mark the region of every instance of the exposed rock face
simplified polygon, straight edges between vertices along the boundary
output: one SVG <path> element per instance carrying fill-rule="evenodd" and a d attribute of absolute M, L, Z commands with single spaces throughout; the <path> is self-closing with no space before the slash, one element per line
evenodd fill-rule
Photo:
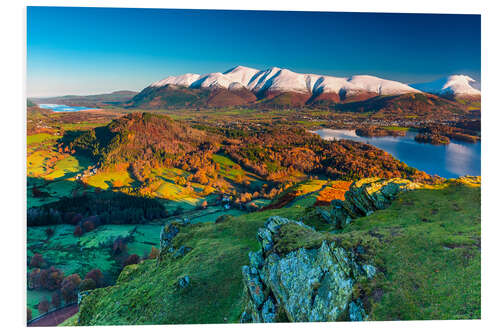
<path fill-rule="evenodd" d="M 163 251 L 173 252 L 172 241 L 174 238 L 179 232 L 179 226 L 174 223 L 169 223 L 161 230 L 160 239 L 160 253 L 165 252 Z"/>
<path fill-rule="evenodd" d="M 319 247 L 310 249 L 300 248 L 280 256 L 273 249 L 275 237 L 282 226 L 289 223 L 293 223 L 314 232 L 314 229 L 299 222 L 276 216 L 268 219 L 264 228 L 259 229 L 257 237 L 261 245 L 261 250 L 249 253 L 250 265 L 242 268 L 243 280 L 247 299 L 245 309 L 241 317 L 241 322 L 274 322 L 279 321 L 302 322 L 316 321 L 363 320 L 367 318 L 360 300 L 353 300 L 353 287 L 356 280 L 362 276 L 372 278 L 376 271 L 375 267 L 366 263 L 362 264 L 356 261 L 354 252 L 348 251 L 332 242 L 323 241 Z"/>
<path fill-rule="evenodd" d="M 386 208 L 392 201 L 398 193 L 419 188 L 421 185 L 405 179 L 396 178 L 392 179 L 367 178 L 353 183 L 345 194 L 345 201 L 333 200 L 329 211 L 326 209 L 318 208 L 319 212 L 323 218 L 330 223 L 335 224 L 338 228 L 342 228 L 349 223 L 355 218 L 369 215 L 375 211 Z"/>

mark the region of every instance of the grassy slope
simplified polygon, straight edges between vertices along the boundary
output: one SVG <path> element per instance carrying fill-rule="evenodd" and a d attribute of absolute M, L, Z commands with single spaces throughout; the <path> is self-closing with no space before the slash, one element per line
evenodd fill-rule
<path fill-rule="evenodd" d="M 193 225 L 187 228 L 176 237 L 175 242 L 193 248 L 187 255 L 178 259 L 166 259 L 158 268 L 153 260 L 149 260 L 128 270 L 129 274 L 122 274 L 123 281 L 116 286 L 97 290 L 90 296 L 84 300 L 85 305 L 80 313 L 80 320 L 87 325 L 126 324 L 205 323 L 222 323 L 225 317 L 228 322 L 237 322 L 241 311 L 242 282 L 241 266 L 248 263 L 248 252 L 258 248 L 258 244 L 255 236 L 258 228 L 263 225 L 268 216 L 277 214 L 294 218 L 301 214 L 302 210 L 286 208 L 281 210 L 261 212 L 235 217 L 224 223 L 214 224 L 210 223 Z M 191 280 L 191 286 L 181 290 L 176 285 L 176 281 L 187 274 Z"/>
<path fill-rule="evenodd" d="M 371 216 L 359 219 L 345 231 L 358 231 L 376 233 L 380 241 L 380 247 L 376 249 L 376 260 L 383 263 L 386 272 L 385 276 L 380 276 L 378 283 L 383 289 L 382 299 L 373 307 L 371 318 L 375 320 L 442 319 L 480 318 L 480 260 L 480 189 L 461 185 L 453 185 L 440 190 L 422 190 L 401 195 L 393 204 L 390 209 L 379 211 Z"/>
<path fill-rule="evenodd" d="M 367 252 L 383 273 L 378 275 L 372 283 L 361 283 L 356 287 L 367 302 L 372 320 L 474 318 L 480 317 L 480 256 L 478 245 L 480 234 L 480 188 L 461 185 L 451 185 L 432 190 L 420 190 L 403 194 L 387 209 L 356 221 L 342 234 L 318 233 L 311 235 L 291 232 L 288 240 L 282 244 L 290 249 L 302 246 L 317 246 L 324 238 L 339 239 L 344 246 L 354 246 L 362 242 L 367 248 Z M 256 232 L 268 216 L 277 215 L 299 219 L 305 214 L 302 207 L 291 207 L 239 216 L 218 224 L 198 224 L 186 228 L 174 239 L 177 246 L 183 244 L 194 249 L 179 259 L 168 258 L 158 266 L 151 260 L 127 269 L 118 285 L 98 290 L 86 298 L 80 312 L 80 323 L 86 325 L 236 322 L 241 312 L 242 290 L 241 266 L 248 263 L 248 252 L 257 249 Z M 185 274 L 191 277 L 191 285 L 184 290 L 177 287 L 176 281 Z"/>

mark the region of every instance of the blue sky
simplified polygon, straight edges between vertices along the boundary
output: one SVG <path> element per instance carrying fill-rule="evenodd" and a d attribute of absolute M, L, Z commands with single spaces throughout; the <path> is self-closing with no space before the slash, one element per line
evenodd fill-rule
<path fill-rule="evenodd" d="M 242 65 L 263 69 L 274 66 L 285 67 L 297 72 L 348 76 L 356 74 L 369 74 L 410 83 L 429 81 L 448 74 L 465 73 L 480 81 L 480 15 L 383 14 L 307 12 L 235 11 L 49 7 L 27 7 L 27 96 L 53 96 L 67 94 L 88 94 L 127 89 L 140 90 L 150 83 L 171 75 L 176 75 L 188 72 L 200 74 L 226 70 L 237 65 Z"/>

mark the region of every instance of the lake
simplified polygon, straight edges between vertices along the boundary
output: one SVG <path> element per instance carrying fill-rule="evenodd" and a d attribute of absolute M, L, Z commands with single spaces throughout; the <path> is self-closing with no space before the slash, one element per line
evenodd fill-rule
<path fill-rule="evenodd" d="M 49 109 L 55 112 L 73 112 L 80 111 L 93 110 L 97 110 L 96 108 L 92 108 L 80 106 L 72 106 L 57 104 L 39 104 L 38 106 L 45 109 Z"/>
<path fill-rule="evenodd" d="M 469 143 L 453 140 L 447 145 L 434 145 L 426 143 L 418 143 L 414 139 L 418 132 L 408 131 L 405 137 L 392 137 L 390 136 L 369 138 L 357 136 L 354 130 L 321 129 L 313 132 L 327 140 L 340 139 L 346 139 L 370 144 L 387 152 L 410 166 L 426 172 L 431 175 L 437 175 L 447 178 L 454 178 L 466 175 L 481 176 L 481 143 Z"/>

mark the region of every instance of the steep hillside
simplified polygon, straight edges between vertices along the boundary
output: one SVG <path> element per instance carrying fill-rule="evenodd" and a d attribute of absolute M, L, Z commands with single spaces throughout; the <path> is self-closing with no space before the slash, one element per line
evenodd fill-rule
<path fill-rule="evenodd" d="M 162 253 L 159 260 L 147 260 L 138 265 L 126 266 L 115 286 L 95 290 L 83 299 L 78 318 L 78 325 L 214 323 L 238 322 L 247 318 L 244 314 L 248 299 L 243 291 L 246 285 L 244 265 L 263 267 L 249 251 L 259 251 L 265 239 L 265 229 L 276 234 L 272 239 L 272 255 L 292 264 L 294 256 L 304 253 L 302 270 L 310 266 L 314 269 L 316 254 L 321 252 L 325 242 L 335 244 L 338 254 L 353 252 L 356 258 L 374 267 L 363 266 L 368 278 L 357 275 L 348 275 L 343 288 L 351 285 L 349 293 L 335 300 L 354 303 L 347 314 L 339 315 L 336 320 L 399 320 L 480 318 L 480 190 L 478 180 L 464 179 L 398 194 L 388 207 L 354 220 L 340 230 L 313 207 L 299 205 L 249 214 L 224 220 L 216 224 L 167 225 L 162 235 Z M 336 284 L 330 279 L 320 280 L 316 283 L 311 280 L 311 295 L 305 287 L 297 296 L 312 297 L 313 302 L 292 303 L 300 298 L 284 298 L 286 311 L 281 313 L 269 303 L 260 308 L 270 321 L 286 321 L 295 320 L 293 303 L 305 308 L 328 295 L 323 286 Z M 284 276 L 279 295 L 284 295 L 292 290 Z M 280 228 L 283 218 L 302 220 L 306 224 L 288 223 Z M 376 198 L 378 189 L 370 194 Z M 270 219 L 271 215 L 283 217 Z M 316 231 L 307 225 L 315 225 Z"/>

